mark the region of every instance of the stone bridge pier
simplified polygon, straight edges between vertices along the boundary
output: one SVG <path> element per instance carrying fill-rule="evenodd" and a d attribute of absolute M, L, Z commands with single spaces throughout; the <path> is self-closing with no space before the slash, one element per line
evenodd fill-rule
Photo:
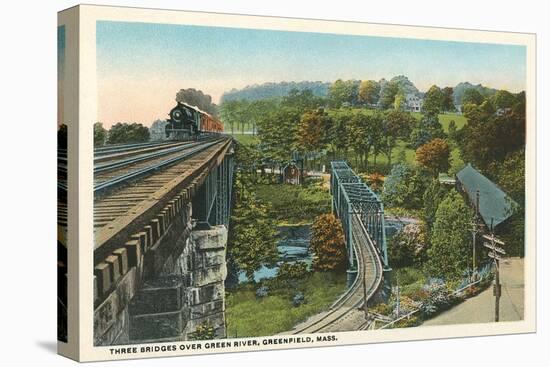
<path fill-rule="evenodd" d="M 166 256 L 163 263 L 161 254 L 151 254 L 145 261 L 147 267 L 143 286 L 129 304 L 128 312 L 129 320 L 129 343 L 136 343 L 187 340 L 192 339 L 195 331 L 199 325 L 207 325 L 213 328 L 217 338 L 225 338 L 225 321 L 224 282 L 227 274 L 225 258 L 227 239 L 227 228 L 223 225 L 213 226 L 209 229 L 192 230 L 191 223 L 187 221 L 185 228 L 177 238 L 168 235 L 165 242 L 173 244 L 173 252 Z"/>
<path fill-rule="evenodd" d="M 226 253 L 234 161 L 232 154 L 226 154 L 216 165 L 175 198 L 167 209 L 162 211 L 127 242 L 124 253 L 118 259 L 118 267 L 110 267 L 111 274 L 95 272 L 100 284 L 106 276 L 117 282 L 103 301 L 96 303 L 94 318 L 95 345 L 109 345 L 192 340 L 198 327 L 203 325 L 211 330 L 216 338 L 225 338 L 225 291 L 224 282 L 227 276 Z"/>

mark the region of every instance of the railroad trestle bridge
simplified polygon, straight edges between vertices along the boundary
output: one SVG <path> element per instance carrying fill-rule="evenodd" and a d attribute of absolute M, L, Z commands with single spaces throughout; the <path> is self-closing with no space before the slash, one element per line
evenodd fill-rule
<path fill-rule="evenodd" d="M 224 281 L 227 273 L 225 256 L 231 204 L 234 165 L 233 140 L 229 137 L 207 136 L 197 141 L 180 142 L 175 141 L 104 147 L 95 150 L 94 165 L 94 345 L 103 345 L 188 340 L 200 324 L 210 325 L 214 330 L 216 337 L 225 337 L 225 324 Z"/>
<path fill-rule="evenodd" d="M 341 221 L 346 239 L 348 254 L 348 284 L 352 284 L 356 278 L 361 259 L 357 254 L 357 246 L 375 249 L 375 255 L 379 257 L 383 267 L 382 271 L 390 271 L 388 260 L 384 213 L 384 207 L 382 202 L 376 194 L 370 188 L 349 166 L 345 161 L 332 161 L 331 166 L 331 181 L 332 209 Z"/>
<path fill-rule="evenodd" d="M 389 278 L 390 268 L 388 263 L 383 204 L 379 198 L 359 176 L 343 161 L 332 161 L 331 166 L 330 191 L 332 196 L 332 211 L 341 221 L 346 241 L 348 264 L 348 288 L 340 298 L 333 303 L 329 310 L 310 318 L 292 330 L 292 334 L 359 330 L 366 330 L 370 324 L 365 312 L 368 306 L 387 300 L 390 291 Z"/>

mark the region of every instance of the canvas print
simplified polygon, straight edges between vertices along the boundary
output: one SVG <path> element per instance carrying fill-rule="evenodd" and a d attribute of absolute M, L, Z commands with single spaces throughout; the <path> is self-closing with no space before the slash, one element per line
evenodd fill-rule
<path fill-rule="evenodd" d="M 517 45 L 178 24 L 96 21 L 98 119 L 94 126 L 94 344 L 100 346 L 283 335 L 296 343 L 300 335 L 316 333 L 321 338 L 335 338 L 334 332 L 360 331 L 365 334 L 379 329 L 416 328 L 420 334 L 428 326 L 520 321 L 524 319 L 526 84 L 526 47 Z"/>

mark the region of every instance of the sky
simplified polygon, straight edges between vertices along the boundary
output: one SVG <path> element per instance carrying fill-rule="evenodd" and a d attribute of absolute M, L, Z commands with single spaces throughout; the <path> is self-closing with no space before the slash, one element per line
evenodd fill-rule
<path fill-rule="evenodd" d="M 180 25 L 99 21 L 97 27 L 98 118 L 107 127 L 117 122 L 138 122 L 150 126 L 154 120 L 166 118 L 169 111 L 175 104 L 175 94 L 179 89 L 194 88 L 211 95 L 216 104 L 222 94 L 234 88 L 240 89 L 248 85 L 284 81 L 333 81 L 338 79 L 377 80 L 383 78 L 390 79 L 397 75 L 405 75 L 423 92 L 434 84 L 441 87 L 452 86 L 465 81 L 514 92 L 524 90 L 526 77 L 526 49 L 522 46 L 347 35 Z"/>

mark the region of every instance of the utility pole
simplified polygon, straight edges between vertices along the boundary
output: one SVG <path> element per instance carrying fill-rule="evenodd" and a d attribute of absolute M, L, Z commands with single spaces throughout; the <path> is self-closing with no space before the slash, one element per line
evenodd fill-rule
<path fill-rule="evenodd" d="M 495 297 L 495 322 L 499 322 L 499 306 L 501 294 L 500 273 L 500 262 L 502 259 L 501 255 L 505 255 L 506 253 L 504 249 L 500 246 L 504 246 L 504 242 L 494 236 L 493 227 L 493 221 L 491 221 L 491 235 L 483 235 L 483 238 L 489 241 L 484 243 L 484 247 L 488 248 L 490 251 L 488 254 L 489 257 L 493 259 L 493 263 L 495 270 L 495 278 L 493 290 L 493 294 Z"/>
<path fill-rule="evenodd" d="M 366 278 L 367 277 L 363 276 L 363 281 L 364 299 L 364 307 L 363 305 L 365 315 L 365 319 L 368 320 L 369 318 L 368 308 L 367 299 L 367 293 Z"/>
<path fill-rule="evenodd" d="M 479 202 L 479 196 L 480 198 L 479 190 L 477 190 L 476 195 L 476 197 L 475 212 L 473 220 L 471 224 L 473 226 L 471 227 L 472 237 L 472 279 L 470 280 L 475 281 L 474 276 L 476 269 L 476 237 L 477 233 L 479 230 L 478 222 Z"/>
<path fill-rule="evenodd" d="M 396 317 L 399 318 L 400 314 L 400 294 L 399 279 L 400 278 L 396 277 L 396 307 L 397 313 Z"/>

